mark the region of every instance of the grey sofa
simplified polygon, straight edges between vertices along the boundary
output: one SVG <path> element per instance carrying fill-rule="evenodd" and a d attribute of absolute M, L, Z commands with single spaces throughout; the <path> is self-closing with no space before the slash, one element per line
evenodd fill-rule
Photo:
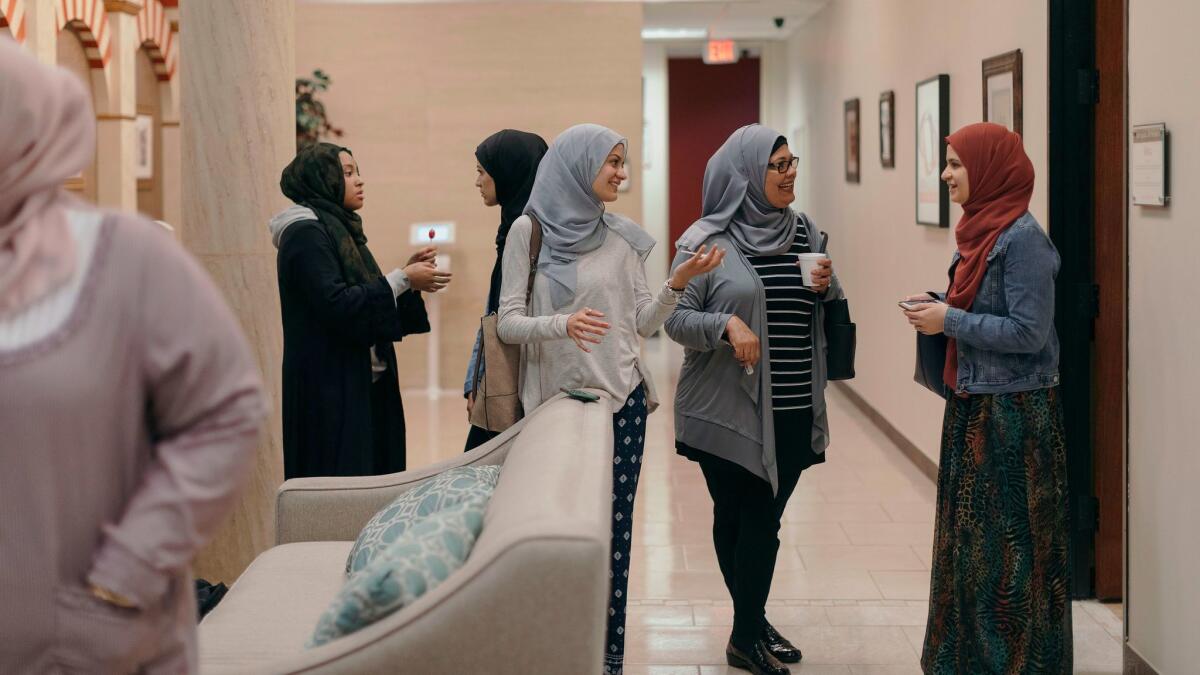
<path fill-rule="evenodd" d="M 559 396 L 490 443 L 447 462 L 414 471 L 375 477 L 294 479 L 281 486 L 277 500 L 277 545 L 258 557 L 199 626 L 201 673 L 544 673 L 583 675 L 601 672 L 608 589 L 608 553 L 610 542 L 612 417 L 607 405 L 582 403 Z M 377 511 L 401 493 L 453 466 L 499 464 L 504 465 L 479 538 L 465 565 L 441 585 L 411 605 L 365 629 L 315 649 L 303 649 L 319 617 L 344 582 L 344 561 L 361 527 Z"/>

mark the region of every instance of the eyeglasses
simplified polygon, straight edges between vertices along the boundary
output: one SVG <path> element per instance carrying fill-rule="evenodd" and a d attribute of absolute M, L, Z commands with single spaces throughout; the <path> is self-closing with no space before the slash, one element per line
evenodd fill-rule
<path fill-rule="evenodd" d="M 789 159 L 781 160 L 774 163 L 769 163 L 766 167 L 775 169 L 780 174 L 785 174 L 793 167 L 797 165 L 799 158 L 794 156 Z"/>

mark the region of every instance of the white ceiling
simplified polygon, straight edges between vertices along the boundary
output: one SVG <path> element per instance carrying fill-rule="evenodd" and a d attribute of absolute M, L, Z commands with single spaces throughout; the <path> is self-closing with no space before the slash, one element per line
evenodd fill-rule
<path fill-rule="evenodd" d="M 639 2 L 644 5 L 644 30 L 683 30 L 695 33 L 704 32 L 713 38 L 755 41 L 786 39 L 799 26 L 832 0 L 607 0 L 621 2 Z M 302 3 L 317 4 L 334 3 L 357 4 L 400 4 L 515 1 L 511 0 L 298 0 Z M 783 28 L 777 28 L 773 21 L 777 16 L 784 19 Z M 555 2 L 589 2 L 594 0 L 541 0 Z"/>
<path fill-rule="evenodd" d="M 665 30 L 680 29 L 700 31 L 709 31 L 711 39 L 770 40 L 784 39 L 831 0 L 649 0 L 644 3 L 644 30 Z M 778 16 L 784 19 L 783 28 L 777 28 L 773 22 Z"/>

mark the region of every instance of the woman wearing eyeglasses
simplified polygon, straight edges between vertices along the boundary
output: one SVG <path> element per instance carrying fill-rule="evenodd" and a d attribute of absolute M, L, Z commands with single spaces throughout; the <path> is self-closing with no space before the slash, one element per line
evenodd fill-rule
<path fill-rule="evenodd" d="M 726 653 L 728 664 L 760 674 L 780 675 L 790 672 L 785 664 L 799 662 L 802 653 L 771 626 L 764 615 L 779 546 L 778 533 L 784 508 L 803 470 L 823 461 L 829 436 L 824 394 L 826 375 L 822 303 L 844 297 L 828 258 L 805 280 L 798 265 L 798 254 L 823 251 L 823 237 L 806 217 L 790 211 L 797 164 L 783 135 L 756 123 L 736 130 L 709 161 L 704 177 L 702 217 L 679 238 L 675 267 L 685 262 L 702 246 L 730 251 L 725 265 L 691 281 L 665 327 L 669 336 L 686 348 L 674 407 L 677 453 L 699 463 L 714 504 L 713 538 L 719 565 L 734 604 L 734 625 Z"/>

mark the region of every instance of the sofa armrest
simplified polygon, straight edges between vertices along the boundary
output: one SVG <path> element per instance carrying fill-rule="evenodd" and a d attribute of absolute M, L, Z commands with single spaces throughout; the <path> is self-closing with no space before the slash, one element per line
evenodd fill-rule
<path fill-rule="evenodd" d="M 526 420 L 522 420 L 488 443 L 452 459 L 410 471 L 374 476 L 297 478 L 285 481 L 278 489 L 276 503 L 276 545 L 308 541 L 353 541 L 373 515 L 401 494 L 418 486 L 426 480 L 451 468 L 462 466 L 502 464 L 509 449 Z"/>

